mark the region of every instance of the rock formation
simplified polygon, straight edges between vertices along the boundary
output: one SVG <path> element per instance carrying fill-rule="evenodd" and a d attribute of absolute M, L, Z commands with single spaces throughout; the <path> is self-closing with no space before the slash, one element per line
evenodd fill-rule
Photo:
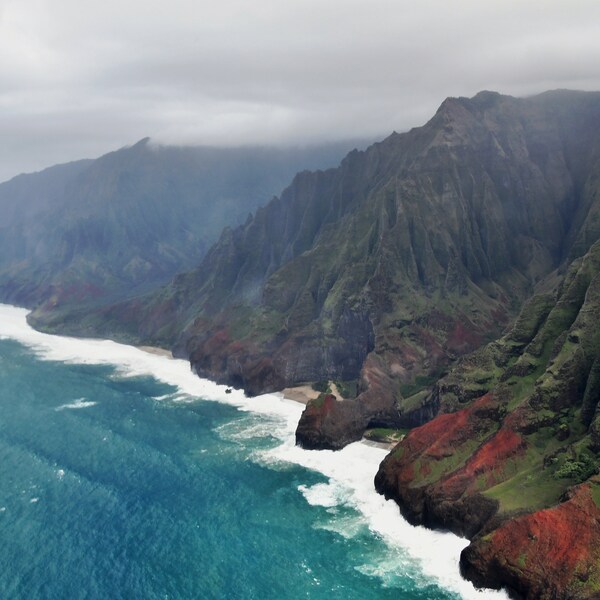
<path fill-rule="evenodd" d="M 195 269 L 180 274 L 160 290 L 111 305 L 62 314 L 50 302 L 39 306 L 29 318 L 39 328 L 168 346 L 188 358 L 197 374 L 257 394 L 307 382 L 330 381 L 351 382 L 357 396 L 342 400 L 325 393 L 308 404 L 297 429 L 297 443 L 310 448 L 340 448 L 374 427 L 413 428 L 382 463 L 376 478 L 377 490 L 396 500 L 410 522 L 453 530 L 473 540 L 460 559 L 464 574 L 480 586 L 508 586 L 515 593 L 539 599 L 593 598 L 599 596 L 600 502 L 598 467 L 600 431 L 600 93 L 555 91 L 522 100 L 485 91 L 472 98 L 448 98 L 428 124 L 347 155 L 338 168 L 298 174 L 284 192 L 236 228 L 226 228 Z"/>

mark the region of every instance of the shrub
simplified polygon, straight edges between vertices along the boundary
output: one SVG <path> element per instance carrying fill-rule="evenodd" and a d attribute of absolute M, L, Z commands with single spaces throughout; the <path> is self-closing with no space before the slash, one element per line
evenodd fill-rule
<path fill-rule="evenodd" d="M 598 472 L 596 461 L 590 455 L 582 453 L 578 458 L 578 460 L 570 459 L 565 460 L 563 464 L 558 468 L 554 474 L 554 477 L 558 479 L 564 478 L 573 479 L 578 483 L 582 482 L 588 479 L 589 477 Z"/>

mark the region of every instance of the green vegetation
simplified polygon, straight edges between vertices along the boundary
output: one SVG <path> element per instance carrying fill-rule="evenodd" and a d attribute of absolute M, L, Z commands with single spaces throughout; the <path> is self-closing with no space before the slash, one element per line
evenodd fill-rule
<path fill-rule="evenodd" d="M 521 464 L 519 469 L 511 478 L 484 491 L 484 495 L 499 501 L 501 513 L 508 513 L 521 510 L 536 510 L 549 507 L 557 503 L 564 492 L 564 483 L 558 482 L 552 475 L 550 471 L 543 468 L 541 461 L 528 459 Z"/>
<path fill-rule="evenodd" d="M 587 432 L 578 422 L 576 411 L 566 411 L 553 426 L 540 427 L 535 433 L 527 436 L 528 448 L 525 456 L 504 468 L 505 481 L 484 491 L 484 494 L 499 501 L 501 512 L 509 512 L 526 509 L 537 510 L 554 505 L 559 502 L 567 486 L 584 481 L 598 471 L 594 460 L 585 450 L 576 455 L 576 444 L 572 444 L 573 438 L 585 442 Z M 570 438 L 565 441 L 557 432 L 565 422 L 573 423 L 573 428 L 570 432 Z M 557 416 L 550 411 L 546 411 L 548 416 Z M 544 415 L 538 414 L 538 418 L 544 421 Z"/>
<path fill-rule="evenodd" d="M 436 375 L 417 375 L 415 378 L 413 383 L 405 384 L 400 384 L 400 392 L 403 397 L 407 398 L 416 394 L 425 388 L 431 387 L 440 377 Z"/>
<path fill-rule="evenodd" d="M 600 478 L 596 475 L 591 478 L 589 482 L 591 486 L 591 491 L 592 497 L 597 507 L 600 508 Z"/>
<path fill-rule="evenodd" d="M 311 386 L 313 390 L 324 393 L 329 394 L 333 393 L 333 387 L 334 385 L 342 399 L 350 399 L 355 398 L 357 394 L 358 382 L 357 380 L 342 381 L 336 380 L 334 381 L 321 381 L 312 383 Z"/>
<path fill-rule="evenodd" d="M 331 389 L 330 384 L 328 381 L 322 381 L 318 382 L 315 382 L 311 384 L 312 389 L 319 392 L 324 393 L 331 393 Z"/>
<path fill-rule="evenodd" d="M 535 369 L 535 370 L 529 374 L 524 376 L 511 376 L 506 382 L 511 392 L 511 399 L 508 406 L 508 410 L 513 410 L 519 406 L 524 400 L 530 396 L 534 389 L 535 384 L 538 379 L 543 373 L 545 369 L 543 363 L 538 364 Z"/>
<path fill-rule="evenodd" d="M 358 380 L 341 381 L 337 380 L 334 383 L 343 399 L 351 399 L 356 397 L 358 392 Z"/>
<path fill-rule="evenodd" d="M 364 436 L 364 437 L 371 441 L 388 444 L 400 442 L 410 430 L 407 429 L 377 428 L 376 428 L 366 430 Z"/>
<path fill-rule="evenodd" d="M 320 408 L 324 405 L 325 399 L 329 392 L 321 392 L 318 397 L 309 401 L 309 405 L 314 407 L 316 408 Z"/>
<path fill-rule="evenodd" d="M 497 430 L 497 424 L 489 423 L 489 429 L 483 428 L 474 435 L 468 438 L 459 445 L 454 446 L 442 455 L 433 460 L 428 457 L 416 460 L 413 465 L 415 472 L 420 474 L 415 480 L 415 486 L 421 486 L 437 482 L 443 477 L 453 473 L 465 465 L 468 460 L 475 454 L 479 447 L 493 435 Z"/>
<path fill-rule="evenodd" d="M 401 399 L 401 404 L 402 410 L 406 411 L 417 410 L 423 406 L 424 401 L 428 398 L 430 389 L 426 388 L 409 397 Z"/>
<path fill-rule="evenodd" d="M 584 453 L 579 455 L 576 459 L 569 458 L 565 459 L 561 466 L 554 472 L 554 477 L 557 479 L 571 479 L 575 483 L 580 483 L 586 480 L 593 475 L 598 473 L 598 466 L 594 458 L 587 454 Z"/>

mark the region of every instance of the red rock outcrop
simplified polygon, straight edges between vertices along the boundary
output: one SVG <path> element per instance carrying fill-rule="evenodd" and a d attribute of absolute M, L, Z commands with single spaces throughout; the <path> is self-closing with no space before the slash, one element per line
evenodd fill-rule
<path fill-rule="evenodd" d="M 515 467 L 526 455 L 529 443 L 525 436 L 507 426 L 507 418 L 501 427 L 503 404 L 490 393 L 455 413 L 442 415 L 411 432 L 382 463 L 375 481 L 378 491 L 397 500 L 403 514 L 413 523 L 446 528 L 474 539 L 461 555 L 461 568 L 464 575 L 480 587 L 506 588 L 522 597 L 549 600 L 600 598 L 600 510 L 594 501 L 593 490 L 600 494 L 600 478 L 594 477 L 584 484 L 571 488 L 557 506 L 516 516 L 500 509 L 499 503 L 482 493 L 514 475 Z"/>
<path fill-rule="evenodd" d="M 600 511 L 592 496 L 592 490 L 598 487 L 596 480 L 572 488 L 564 502 L 555 507 L 539 511 L 507 521 L 488 535 L 478 537 L 462 552 L 461 565 L 462 572 L 477 585 L 498 587 L 506 585 L 525 597 L 546 600 L 560 600 L 600 597 Z"/>
<path fill-rule="evenodd" d="M 504 465 L 524 451 L 525 442 L 516 432 L 497 429 L 505 404 L 490 394 L 486 394 L 467 407 L 451 414 L 441 415 L 432 421 L 412 431 L 382 463 L 375 480 L 377 491 L 397 500 L 405 517 L 415 524 L 448 528 L 462 535 L 475 535 L 497 513 L 498 503 L 479 492 L 503 479 Z"/>

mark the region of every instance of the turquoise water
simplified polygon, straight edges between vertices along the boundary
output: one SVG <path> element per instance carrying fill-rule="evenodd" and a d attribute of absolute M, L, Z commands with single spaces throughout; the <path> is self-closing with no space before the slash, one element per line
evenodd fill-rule
<path fill-rule="evenodd" d="M 63 598 L 132 598 L 155 599 L 204 598 L 374 598 L 440 599 L 461 597 L 457 573 L 448 574 L 450 590 L 402 545 L 396 545 L 377 532 L 376 518 L 363 507 L 381 500 L 365 488 L 302 466 L 293 457 L 304 452 L 309 461 L 331 461 L 321 470 L 335 472 L 334 462 L 342 455 L 308 453 L 287 444 L 290 423 L 273 409 L 255 413 L 219 402 L 204 401 L 167 382 L 107 364 L 93 364 L 96 359 L 66 356 L 61 361 L 51 355 L 52 340 L 44 351 L 23 332 L 0 342 L 0 597 L 20 599 Z M 148 359 L 178 377 L 179 362 L 148 355 Z M 285 406 L 295 419 L 297 407 Z"/>

